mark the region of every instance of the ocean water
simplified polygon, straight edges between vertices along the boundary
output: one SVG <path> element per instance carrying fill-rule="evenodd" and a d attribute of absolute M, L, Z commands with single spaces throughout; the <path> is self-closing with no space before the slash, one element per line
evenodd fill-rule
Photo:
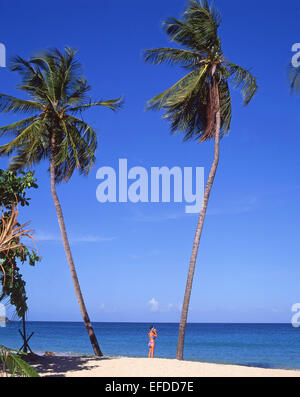
<path fill-rule="evenodd" d="M 268 368 L 289 368 L 300 369 L 300 328 L 293 328 L 291 324 L 196 324 L 187 324 L 184 358 L 188 360 L 218 363 L 235 364 Z M 41 355 L 46 349 L 61 355 L 68 355 L 93 354 L 84 325 L 79 322 L 27 322 L 27 333 L 35 332 L 29 343 L 33 351 Z M 147 346 L 148 340 L 147 336 L 149 324 L 145 323 L 92 323 L 103 353 L 108 356 L 122 356 L 143 357 L 147 356 L 148 350 Z M 154 324 L 158 331 L 158 337 L 155 352 L 155 357 L 170 358 L 175 358 L 178 333 L 178 324 L 170 323 Z M 18 331 L 22 324 L 18 322 L 9 322 L 6 327 L 0 328 L 0 344 L 17 349 L 21 347 L 22 340 Z"/>

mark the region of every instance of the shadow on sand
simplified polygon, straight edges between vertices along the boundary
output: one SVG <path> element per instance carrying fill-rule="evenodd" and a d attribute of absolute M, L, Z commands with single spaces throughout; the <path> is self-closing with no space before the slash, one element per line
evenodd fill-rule
<path fill-rule="evenodd" d="M 95 361 L 99 362 L 111 359 L 108 357 L 101 357 L 101 358 L 93 356 L 59 356 L 49 357 L 39 356 L 34 354 L 22 358 L 26 361 L 42 376 L 51 377 L 65 377 L 65 373 L 69 371 L 73 371 L 88 370 L 94 368 L 94 365 L 90 365 L 89 361 L 93 360 L 95 365 Z"/>

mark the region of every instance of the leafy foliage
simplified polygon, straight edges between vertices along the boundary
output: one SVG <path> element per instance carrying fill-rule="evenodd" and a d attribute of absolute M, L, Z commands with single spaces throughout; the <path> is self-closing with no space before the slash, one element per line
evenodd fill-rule
<path fill-rule="evenodd" d="M 33 188 L 37 188 L 36 180 L 34 177 L 34 173 L 29 171 L 28 173 L 22 172 L 18 175 L 14 172 L 9 170 L 4 170 L 0 169 L 0 206 L 7 208 L 11 208 L 12 203 L 16 201 L 23 206 L 28 206 L 29 204 L 30 198 L 26 197 L 26 189 Z"/>
<path fill-rule="evenodd" d="M 231 119 L 231 97 L 229 87 L 230 83 L 242 92 L 244 105 L 248 104 L 257 90 L 256 78 L 247 70 L 233 63 L 226 60 L 222 51 L 220 38 L 218 34 L 218 29 L 221 23 L 221 17 L 218 11 L 206 0 L 190 0 L 181 20 L 171 17 L 166 20 L 163 26 L 171 41 L 185 48 L 165 48 L 149 49 L 145 51 L 145 60 L 154 64 L 168 63 L 172 65 L 177 64 L 189 72 L 171 87 L 151 99 L 148 103 L 148 109 L 164 111 L 164 118 L 171 122 L 171 133 L 180 132 L 184 133 L 184 140 L 191 139 L 197 139 L 203 141 L 214 138 L 215 132 L 216 113 L 219 109 L 216 103 L 217 92 L 220 101 L 221 125 L 221 136 L 229 131 Z M 213 87 L 217 85 L 217 91 Z"/>
<path fill-rule="evenodd" d="M 28 248 L 25 244 L 21 244 L 13 249 L 0 252 L 0 258 L 1 270 L 0 283 L 2 287 L 0 300 L 8 298 L 11 305 L 15 307 L 18 317 L 24 316 L 28 308 L 26 303 L 27 299 L 25 287 L 26 284 L 21 275 L 19 265 L 27 262 L 32 266 L 41 259 L 37 254 L 35 250 Z M 16 172 L 0 170 L 0 206 L 5 209 L 4 218 L 10 217 L 13 212 L 13 203 L 16 201 L 23 205 L 29 205 L 30 200 L 26 194 L 27 189 L 32 188 L 37 188 L 36 180 L 33 172 L 21 173 L 21 175 L 17 175 Z M 0 229 L 4 231 L 4 225 L 0 221 Z M 21 226 L 15 222 L 15 229 Z"/>
<path fill-rule="evenodd" d="M 39 377 L 38 373 L 33 369 L 30 365 L 20 358 L 19 354 L 20 352 L 16 350 L 10 349 L 1 345 L 0 346 L 0 360 L 2 364 L 2 376 L 19 377 Z M 0 375 L 1 377 L 1 372 Z"/>
<path fill-rule="evenodd" d="M 19 56 L 15 57 L 11 65 L 11 70 L 19 73 L 21 77 L 21 84 L 17 87 L 29 96 L 29 100 L 20 99 L 4 94 L 0 94 L 0 112 L 29 113 L 31 116 L 12 124 L 0 127 L 0 135 L 12 134 L 16 137 L 6 144 L 0 147 L 0 156 L 9 155 L 16 151 L 17 153 L 10 161 L 10 170 L 22 170 L 26 167 L 30 168 L 44 159 L 50 158 L 51 138 L 54 137 L 55 177 L 55 182 L 68 181 L 76 168 L 82 174 L 87 174 L 94 164 L 95 160 L 95 152 L 97 145 L 97 136 L 93 128 L 75 115 L 95 106 L 106 107 L 114 111 L 119 109 L 122 104 L 122 98 L 107 100 L 100 100 L 92 101 L 88 94 L 90 87 L 82 74 L 81 66 L 76 57 L 76 51 L 66 47 L 64 52 L 54 49 L 43 52 L 31 58 L 27 61 Z"/>
<path fill-rule="evenodd" d="M 9 253 L 17 251 L 23 253 L 25 248 L 20 239 L 26 237 L 34 241 L 32 235 L 32 230 L 24 228 L 28 225 L 28 223 L 21 225 L 17 222 L 18 212 L 18 206 L 13 205 L 9 215 L 2 214 L 0 221 L 0 255 L 4 253 L 6 260 L 10 261 L 9 260 Z M 6 280 L 6 274 L 5 269 L 0 262 L 0 267 L 2 271 L 3 275 L 3 279 L 2 288 L 5 288 Z M 13 282 L 13 277 L 14 267 L 13 262 L 11 262 L 12 274 L 11 278 Z"/>

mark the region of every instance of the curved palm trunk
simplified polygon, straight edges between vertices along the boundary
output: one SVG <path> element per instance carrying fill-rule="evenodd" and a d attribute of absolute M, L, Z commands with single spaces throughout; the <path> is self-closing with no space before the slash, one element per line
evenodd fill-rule
<path fill-rule="evenodd" d="M 203 203 L 199 217 L 193 244 L 192 254 L 190 260 L 189 268 L 184 298 L 181 315 L 177 348 L 176 357 L 179 360 L 183 360 L 183 354 L 185 334 L 186 325 L 193 280 L 195 267 L 199 244 L 201 236 L 206 213 L 209 197 L 214 180 L 219 160 L 219 150 L 220 132 L 221 122 L 220 107 L 218 87 L 216 87 L 215 92 L 216 106 L 217 110 L 216 115 L 215 143 L 214 146 L 214 158 L 206 185 L 204 195 Z"/>
<path fill-rule="evenodd" d="M 55 184 L 55 175 L 54 154 L 55 138 L 53 134 L 51 141 L 50 173 L 51 181 L 51 192 L 57 214 L 59 226 L 61 231 L 62 238 L 65 251 L 72 279 L 76 295 L 85 326 L 87 330 L 94 352 L 96 356 L 103 356 L 97 340 L 89 317 L 86 308 L 80 287 L 70 248 L 65 225 L 62 211 L 60 203 L 57 194 Z"/>

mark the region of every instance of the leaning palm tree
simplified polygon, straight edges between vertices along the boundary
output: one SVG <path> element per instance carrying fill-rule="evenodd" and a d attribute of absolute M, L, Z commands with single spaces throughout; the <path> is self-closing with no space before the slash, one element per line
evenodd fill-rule
<path fill-rule="evenodd" d="M 68 239 L 61 206 L 56 191 L 56 183 L 68 181 L 76 168 L 80 174 L 87 175 L 95 163 L 95 152 L 97 145 L 97 136 L 93 128 L 83 120 L 81 116 L 82 112 L 92 107 L 101 106 L 116 110 L 121 106 L 121 99 L 93 101 L 87 95 L 90 88 L 82 74 L 81 66 L 76 57 L 76 51 L 66 47 L 63 53 L 56 49 L 45 51 L 27 61 L 18 56 L 12 61 L 11 70 L 20 73 L 22 81 L 18 88 L 29 95 L 30 99 L 21 99 L 0 93 L 0 112 L 30 113 L 29 117 L 6 126 L 0 127 L 0 135 L 15 134 L 15 138 L 6 144 L 0 147 L 0 156 L 9 155 L 16 151 L 16 155 L 10 160 L 10 170 L 18 170 L 32 167 L 45 159 L 49 159 L 50 167 L 51 192 L 57 214 L 64 247 L 82 317 L 90 339 L 95 355 L 102 356 L 84 301 L 80 287 Z"/>
<path fill-rule="evenodd" d="M 194 139 L 203 142 L 214 139 L 214 158 L 206 184 L 203 202 L 197 225 L 190 262 L 180 322 L 176 358 L 182 360 L 183 354 L 185 332 L 193 279 L 199 244 L 210 194 L 219 161 L 219 143 L 223 135 L 229 131 L 231 118 L 231 99 L 229 87 L 231 81 L 233 86 L 241 89 L 245 106 L 249 103 L 257 88 L 256 80 L 248 71 L 229 61 L 225 58 L 221 48 L 221 41 L 218 35 L 218 28 L 221 21 L 220 14 L 206 1 L 190 0 L 182 20 L 178 20 L 172 17 L 166 20 L 164 27 L 171 40 L 185 48 L 161 48 L 145 50 L 145 60 L 157 64 L 165 63 L 182 65 L 188 73 L 170 88 L 151 99 L 148 103 L 148 109 L 164 110 L 164 116 L 171 124 L 171 133 L 180 132 L 184 134 L 184 141 Z"/>

